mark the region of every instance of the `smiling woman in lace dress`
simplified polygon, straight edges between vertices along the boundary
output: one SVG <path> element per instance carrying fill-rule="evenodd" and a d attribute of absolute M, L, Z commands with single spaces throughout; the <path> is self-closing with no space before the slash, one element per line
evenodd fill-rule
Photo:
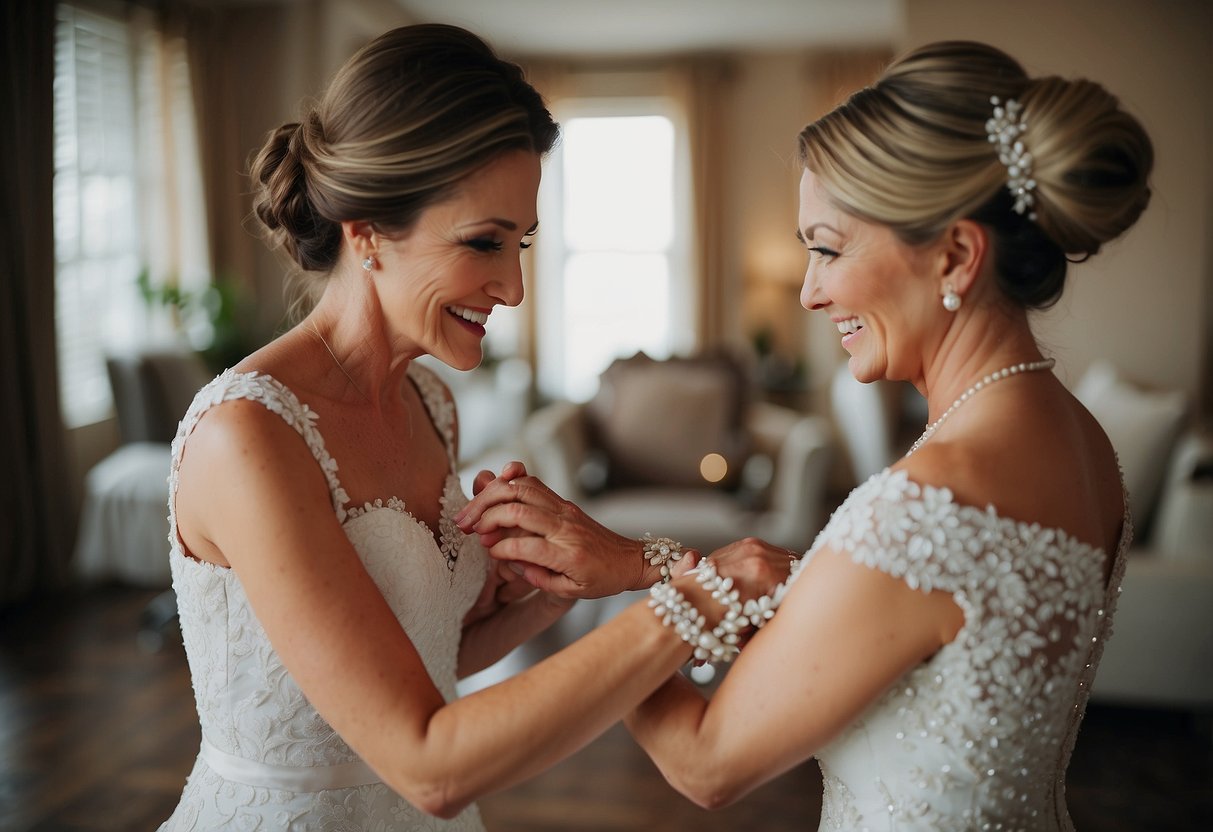
<path fill-rule="evenodd" d="M 523 300 L 519 253 L 536 230 L 540 158 L 554 143 L 558 129 L 517 66 L 501 61 L 475 36 L 451 26 L 415 26 L 388 32 L 352 56 L 313 111 L 271 134 L 252 167 L 258 218 L 301 269 L 323 275 L 321 298 L 302 322 L 204 387 L 187 411 L 173 444 L 169 507 L 171 566 L 203 737 L 197 762 L 165 830 L 481 830 L 473 799 L 539 772 L 606 729 L 690 658 L 692 649 L 641 604 L 559 655 L 499 685 L 456 700 L 455 679 L 484 667 L 563 614 L 570 601 L 497 576 L 478 541 L 456 527 L 452 516 L 467 502 L 456 475 L 457 425 L 449 391 L 414 359 L 426 353 L 460 370 L 476 367 L 491 311 Z M 632 555 L 608 593 L 657 582 L 662 565 L 645 562 L 643 541 L 603 538 Z M 781 574 L 743 558 L 749 596 L 767 591 Z M 704 594 L 693 578 L 673 581 L 696 598 Z"/>
<path fill-rule="evenodd" d="M 875 83 L 803 130 L 799 138 L 802 172 L 797 236 L 809 252 L 801 305 L 836 324 L 857 380 L 911 380 L 926 398 L 931 422 L 906 456 L 853 491 L 799 564 L 774 618 L 749 642 L 710 702 L 677 676 L 627 718 L 630 729 L 676 788 L 705 806 L 727 803 L 812 756 L 819 758 L 825 781 L 823 830 L 1070 830 L 1064 794 L 1065 773 L 1115 606 L 1131 525 L 1115 454 L 1101 428 L 1054 375 L 1031 331 L 1029 312 L 1052 304 L 1062 293 L 1068 258 L 1086 259 L 1131 226 L 1148 203 L 1152 148 L 1143 130 L 1099 84 L 1028 75 L 1012 58 L 986 45 L 950 41 L 921 47 L 894 62 Z M 512 561 L 538 587 L 585 581 L 593 568 L 579 549 L 594 527 L 530 479 L 520 486 L 493 481 L 456 520 L 481 533 L 493 556 Z M 766 549 L 753 539 L 728 550 Z"/>

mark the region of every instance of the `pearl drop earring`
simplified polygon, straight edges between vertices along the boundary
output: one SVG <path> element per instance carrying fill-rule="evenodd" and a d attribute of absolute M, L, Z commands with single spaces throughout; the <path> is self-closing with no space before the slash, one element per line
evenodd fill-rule
<path fill-rule="evenodd" d="M 362 261 L 362 266 L 363 270 L 369 272 L 373 270 L 376 265 L 376 261 L 373 256 L 369 256 Z"/>
<path fill-rule="evenodd" d="M 955 312 L 962 306 L 962 299 L 960 295 L 956 293 L 952 286 L 949 284 L 945 286 L 945 292 L 942 298 L 942 303 L 945 309 L 950 312 Z"/>

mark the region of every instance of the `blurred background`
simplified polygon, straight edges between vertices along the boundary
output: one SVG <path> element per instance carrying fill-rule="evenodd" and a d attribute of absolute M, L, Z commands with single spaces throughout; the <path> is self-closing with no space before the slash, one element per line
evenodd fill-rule
<path fill-rule="evenodd" d="M 246 166 L 270 129 L 299 117 L 351 52 L 390 27 L 438 21 L 466 26 L 524 67 L 564 129 L 561 143 L 545 161 L 536 244 L 525 254 L 527 301 L 492 315 L 483 367 L 466 374 L 439 368 L 459 403 L 464 475 L 518 457 L 607 522 L 665 533 L 676 514 L 680 536 L 705 547 L 753 532 L 803 549 L 845 491 L 901 454 L 925 420 L 921 400 L 903 385 L 850 383 L 834 326 L 798 306 L 805 253 L 796 240 L 797 131 L 873 78 L 898 51 L 937 39 L 978 39 L 1006 49 L 1032 73 L 1090 77 L 1108 87 L 1151 133 L 1157 153 L 1153 203 L 1136 228 L 1089 262 L 1073 266 L 1067 296 L 1035 322 L 1042 345 L 1118 446 L 1139 532 L 1119 626 L 1094 693 L 1109 715 L 1107 738 L 1172 736 L 1171 746 L 1134 749 L 1120 771 L 1171 771 L 1143 793 L 1155 829 L 1209 817 L 1209 719 L 1213 703 L 1213 460 L 1208 428 L 1213 405 L 1213 166 L 1210 162 L 1213 5 L 1203 0 L 1026 0 L 1009 4 L 961 0 L 306 0 L 9 0 L 4 13 L 4 281 L 0 289 L 2 355 L 0 549 L 0 829 L 144 828 L 98 820 L 98 806 L 171 807 L 198 742 L 180 645 L 173 641 L 164 526 L 168 441 L 196 388 L 289 326 L 291 268 L 256 236 Z M 135 779 L 120 800 L 96 758 L 142 724 L 134 712 L 86 753 L 72 739 L 99 701 L 126 709 L 153 680 L 175 728 L 130 753 Z M 1134 799 L 1097 761 L 1112 752 L 1092 749 L 1090 816 L 1111 829 Z M 86 784 L 57 802 L 43 789 L 67 759 Z M 531 815 L 516 828 L 548 828 Z M 530 794 L 550 809 L 553 791 Z"/>

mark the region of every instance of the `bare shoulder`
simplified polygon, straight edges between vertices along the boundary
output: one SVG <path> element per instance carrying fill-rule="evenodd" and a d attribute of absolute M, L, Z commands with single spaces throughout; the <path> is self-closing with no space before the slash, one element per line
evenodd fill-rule
<path fill-rule="evenodd" d="M 248 519 L 268 516 L 284 509 L 287 504 L 307 506 L 323 515 L 330 509 L 331 501 L 323 470 L 297 430 L 263 404 L 247 399 L 234 399 L 213 406 L 203 414 L 184 445 L 179 466 L 175 502 L 179 534 L 187 552 L 200 559 L 227 566 L 230 559 L 221 551 L 219 543 L 225 530 L 236 528 Z"/>
<path fill-rule="evenodd" d="M 1118 541 L 1123 513 L 1123 493 L 1114 451 L 1098 423 L 1059 383 L 1055 388 L 972 402 L 972 409 L 946 433 L 925 443 L 917 452 L 894 465 L 916 482 L 949 488 L 958 503 L 980 507 L 993 506 L 1000 516 L 1060 529 L 1110 552 Z"/>

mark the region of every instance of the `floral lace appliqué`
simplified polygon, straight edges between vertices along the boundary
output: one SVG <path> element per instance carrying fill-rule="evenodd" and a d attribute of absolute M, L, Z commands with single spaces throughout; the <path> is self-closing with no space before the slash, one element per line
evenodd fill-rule
<path fill-rule="evenodd" d="M 901 830 L 1072 830 L 1064 799 L 1064 777 L 1102 649 L 1110 630 L 1132 528 L 1127 512 L 1109 583 L 1104 582 L 1105 553 L 1059 530 L 1000 517 L 994 507 L 979 508 L 956 503 L 949 489 L 919 485 L 901 472 L 885 470 L 857 488 L 831 518 L 795 572 L 825 547 L 846 554 L 858 563 L 897 577 L 916 590 L 950 592 L 966 618 L 957 638 L 901 679 L 819 755 L 826 781 L 823 829 L 895 828 Z"/>
<path fill-rule="evenodd" d="M 487 568 L 487 556 L 475 538 L 464 538 L 448 519 L 466 500 L 452 466 L 442 497 L 443 517 L 440 542 L 393 497 L 346 509 L 348 498 L 337 477 L 337 463 L 325 449 L 316 414 L 281 383 L 266 375 L 227 371 L 200 391 L 183 420 L 174 443 L 170 482 L 170 559 L 182 630 L 203 736 L 218 751 L 261 765 L 314 770 L 358 762 L 358 756 L 316 711 L 283 665 L 255 615 L 235 571 L 186 557 L 178 538 L 173 507 L 180 462 L 189 435 L 208 408 L 233 399 L 252 399 L 283 418 L 302 435 L 328 480 L 335 514 L 368 572 L 419 653 L 429 675 L 445 698 L 454 698 L 462 619 L 479 593 Z M 200 757 L 172 817 L 160 828 L 166 832 L 180 830 L 449 830 L 453 832 L 484 832 L 474 806 L 448 821 L 427 816 L 382 783 L 297 792 L 225 780 Z M 453 411 L 433 410 L 440 399 L 448 402 L 441 384 L 418 367 L 417 380 L 453 463 Z M 466 567 L 451 571 L 457 557 Z"/>

